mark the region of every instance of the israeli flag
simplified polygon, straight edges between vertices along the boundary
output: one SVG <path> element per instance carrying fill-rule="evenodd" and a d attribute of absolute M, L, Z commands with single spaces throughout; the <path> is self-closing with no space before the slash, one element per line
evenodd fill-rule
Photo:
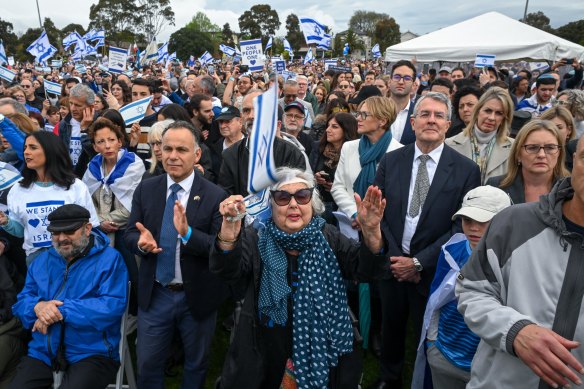
<path fill-rule="evenodd" d="M 144 56 L 141 61 L 142 66 L 143 65 L 147 64 L 151 61 L 157 61 L 158 57 L 158 47 L 154 39 L 148 45 L 145 50 L 144 52 Z"/>
<path fill-rule="evenodd" d="M 284 50 L 288 51 L 291 57 L 293 56 L 293 52 L 292 48 L 290 44 L 286 38 L 283 39 Z"/>
<path fill-rule="evenodd" d="M 373 55 L 374 58 L 379 58 L 381 57 L 381 53 L 380 49 L 379 44 L 375 44 L 372 48 L 371 51 Z"/>
<path fill-rule="evenodd" d="M 44 83 L 44 87 L 46 92 L 51 93 L 55 95 L 59 95 L 60 97 L 61 93 L 62 85 L 58 83 L 45 80 Z"/>
<path fill-rule="evenodd" d="M 248 168 L 248 193 L 257 193 L 273 184 L 277 181 L 275 172 L 276 170 L 273 152 L 273 146 L 277 128 L 278 98 L 278 83 L 274 83 L 272 87 L 266 92 L 256 97 L 253 101 L 256 114 L 254 119 L 253 130 L 249 138 L 249 152 L 250 158 Z"/>
<path fill-rule="evenodd" d="M 92 44 L 88 44 L 87 43 L 86 48 L 84 55 L 96 55 L 97 53 L 97 52 L 96 48 L 91 45 Z"/>
<path fill-rule="evenodd" d="M 44 29 L 41 36 L 30 45 L 27 49 L 28 52 L 35 57 L 36 57 L 36 61 L 40 63 L 44 62 L 53 56 L 57 51 L 57 49 L 49 43 L 48 37 Z"/>
<path fill-rule="evenodd" d="M 238 46 L 235 46 L 235 50 L 237 56 L 238 54 L 241 58 L 241 52 Z"/>
<path fill-rule="evenodd" d="M 272 47 L 273 41 L 272 37 L 270 35 L 270 37 L 266 45 L 265 49 L 266 51 Z"/>
<path fill-rule="evenodd" d="M 86 41 L 90 41 L 96 38 L 94 38 L 94 37 L 97 31 L 93 28 L 85 34 L 82 38 L 82 39 Z"/>
<path fill-rule="evenodd" d="M 495 60 L 496 56 L 495 55 L 487 54 L 477 54 L 475 60 L 475 64 L 474 66 L 478 68 L 495 66 Z"/>
<path fill-rule="evenodd" d="M 105 30 L 103 29 L 99 29 L 101 30 L 97 30 L 93 37 L 93 40 L 98 40 L 97 45 L 96 43 L 95 48 L 101 47 L 105 45 Z"/>
<path fill-rule="evenodd" d="M 145 98 L 131 103 L 119 109 L 119 112 L 122 116 L 124 120 L 126 126 L 128 126 L 143 119 L 147 111 L 148 106 L 151 102 L 152 96 L 150 96 Z"/>
<path fill-rule="evenodd" d="M 303 17 L 299 18 L 300 26 L 302 30 L 307 44 L 319 44 L 324 38 L 326 27 L 312 18 Z"/>
<path fill-rule="evenodd" d="M 64 45 L 64 50 L 68 50 L 72 45 L 76 44 L 78 39 L 81 39 L 80 35 L 76 32 L 75 31 L 70 33 L 62 40 L 63 47 Z"/>
<path fill-rule="evenodd" d="M 206 52 L 199 58 L 199 62 L 202 64 L 206 65 L 212 62 L 213 61 L 213 57 L 211 55 L 208 51 L 204 51 Z"/>
<path fill-rule="evenodd" d="M 222 44 L 219 45 L 219 50 L 225 54 L 229 56 L 233 56 L 236 54 L 236 50 L 233 48 L 229 46 Z"/>
<path fill-rule="evenodd" d="M 158 63 L 162 63 L 168 59 L 168 54 L 169 56 L 168 49 L 168 42 L 165 42 L 158 50 Z"/>
<path fill-rule="evenodd" d="M 9 63 L 8 62 L 8 60 L 3 43 L 0 39 L 0 65 Z"/>
<path fill-rule="evenodd" d="M 16 76 L 16 72 L 14 72 L 9 69 L 2 66 L 0 66 L 0 78 L 5 80 L 9 82 L 12 82 Z"/>
<path fill-rule="evenodd" d="M 350 47 L 348 43 L 345 43 L 343 51 L 343 55 L 345 56 L 349 55 L 350 49 Z"/>
<path fill-rule="evenodd" d="M 303 64 L 305 65 L 313 61 L 314 59 L 312 50 L 309 48 L 305 57 L 304 60 Z"/>
<path fill-rule="evenodd" d="M 324 34 L 324 36 L 320 43 L 317 44 L 317 48 L 323 49 L 323 50 L 327 51 L 331 50 L 331 35 L 329 34 Z"/>
<path fill-rule="evenodd" d="M 168 62 L 174 61 L 178 59 L 177 58 L 176 52 L 172 52 L 174 53 L 169 54 L 167 61 Z"/>

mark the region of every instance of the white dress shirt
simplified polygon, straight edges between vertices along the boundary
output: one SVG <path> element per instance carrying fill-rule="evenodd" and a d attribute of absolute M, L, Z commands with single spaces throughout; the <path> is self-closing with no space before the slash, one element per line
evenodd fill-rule
<path fill-rule="evenodd" d="M 183 207 L 186 209 L 191 190 L 195 177 L 194 170 L 188 177 L 178 183 L 182 189 L 177 192 L 177 197 Z M 176 248 L 175 265 L 175 275 L 173 279 L 170 283 L 172 284 L 179 283 L 179 284 L 183 283 L 181 270 L 180 263 L 180 253 L 181 241 L 180 236 L 181 235 L 177 234 Z M 170 188 L 175 182 L 167 175 L 167 188 L 166 199 L 172 193 Z"/>
<path fill-rule="evenodd" d="M 415 217 L 411 217 L 408 211 L 406 213 L 402 242 L 402 250 L 405 254 L 410 255 L 410 246 L 411 240 L 415 233 L 420 216 L 422 212 L 422 208 L 420 208 L 420 212 Z M 444 142 L 441 145 L 433 150 L 428 154 L 430 158 L 426 163 L 426 165 L 430 186 L 431 186 L 440 158 L 444 148 Z M 415 143 L 415 151 L 411 178 L 409 188 L 407 210 L 409 209 L 413 194 L 420 161 L 418 157 L 423 154 Z"/>
<path fill-rule="evenodd" d="M 411 103 L 408 99 L 408 103 L 405 108 L 398 112 L 395 120 L 392 124 L 390 128 L 392 133 L 392 137 L 400 143 L 402 138 L 405 126 L 408 119 L 408 115 Z"/>

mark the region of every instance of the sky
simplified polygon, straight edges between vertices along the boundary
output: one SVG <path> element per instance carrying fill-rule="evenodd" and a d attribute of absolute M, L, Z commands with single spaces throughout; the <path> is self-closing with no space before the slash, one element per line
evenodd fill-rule
<path fill-rule="evenodd" d="M 285 19 L 291 12 L 299 16 L 309 16 L 332 28 L 333 33 L 346 30 L 349 19 L 355 10 L 370 10 L 391 15 L 400 26 L 400 32 L 410 31 L 420 35 L 457 23 L 490 11 L 497 11 L 515 19 L 523 18 L 525 2 L 512 0 L 460 1 L 444 0 L 440 2 L 429 0 L 331 0 L 317 2 L 306 0 L 270 0 L 256 3 L 267 3 L 278 12 L 282 26 L 277 35 L 285 35 Z M 38 15 L 36 11 L 36 1 L 40 8 L 41 18 L 50 17 L 58 28 L 62 28 L 71 23 L 80 23 L 86 28 L 89 22 L 89 10 L 94 1 L 89 0 L 20 0 L 15 1 L 3 0 L 1 19 L 12 23 L 17 34 L 24 33 L 28 27 L 38 27 Z M 211 1 L 205 0 L 171 0 L 171 5 L 175 14 L 175 26 L 167 26 L 158 37 L 158 42 L 166 41 L 173 32 L 187 24 L 198 11 L 202 11 L 216 24 L 221 27 L 228 21 L 233 31 L 239 32 L 238 17 L 257 2 L 234 0 Z M 527 13 L 541 11 L 548 16 L 552 27 L 558 27 L 583 17 L 582 0 L 530 0 Z"/>

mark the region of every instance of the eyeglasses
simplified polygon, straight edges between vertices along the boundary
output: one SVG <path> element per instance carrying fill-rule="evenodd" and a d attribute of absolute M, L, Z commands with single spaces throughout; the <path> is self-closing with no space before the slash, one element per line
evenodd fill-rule
<path fill-rule="evenodd" d="M 305 205 L 309 203 L 312 197 L 313 192 L 314 188 L 307 188 L 305 189 L 301 189 L 292 194 L 286 191 L 280 190 L 270 191 L 272 197 L 275 203 L 279 206 L 288 206 L 293 196 L 297 204 L 301 205 Z"/>
<path fill-rule="evenodd" d="M 359 112 L 354 112 L 353 114 L 356 119 L 366 120 L 368 116 L 374 116 L 370 113 L 365 111 L 357 111 Z"/>
<path fill-rule="evenodd" d="M 333 109 L 332 107 L 331 113 L 344 112 L 346 113 L 349 112 L 348 109 L 341 107 L 334 107 Z"/>
<path fill-rule="evenodd" d="M 398 82 L 401 80 L 403 80 L 405 82 L 411 82 L 413 79 L 413 77 L 408 75 L 403 76 L 399 74 L 394 74 L 391 79 L 397 82 Z"/>
<path fill-rule="evenodd" d="M 545 154 L 549 155 L 556 154 L 559 152 L 560 146 L 556 144 L 548 144 L 541 146 L 542 145 L 532 144 L 527 144 L 522 146 L 528 154 L 537 154 L 539 153 L 541 149 L 543 149 Z"/>
<path fill-rule="evenodd" d="M 339 89 L 348 89 L 350 85 L 339 85 L 339 87 L 338 85 Z"/>
<path fill-rule="evenodd" d="M 420 111 L 416 116 L 423 119 L 428 119 L 433 115 L 438 120 L 445 120 L 447 119 L 446 114 L 447 113 L 441 112 L 440 112 Z"/>
<path fill-rule="evenodd" d="M 287 99 L 295 99 L 297 98 L 297 94 L 286 94 L 283 96 Z"/>
<path fill-rule="evenodd" d="M 301 115 L 297 114 L 286 113 L 285 116 L 290 119 L 299 120 L 303 120 L 305 117 L 305 115 Z"/>
<path fill-rule="evenodd" d="M 30 85 L 20 85 L 22 88 L 27 89 L 33 87 Z"/>

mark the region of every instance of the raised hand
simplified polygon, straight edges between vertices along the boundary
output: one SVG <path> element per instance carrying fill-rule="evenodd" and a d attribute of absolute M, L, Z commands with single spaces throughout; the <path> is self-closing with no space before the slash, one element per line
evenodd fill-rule
<path fill-rule="evenodd" d="M 188 232 L 188 223 L 186 215 L 186 210 L 177 199 L 174 206 L 174 214 L 173 219 L 174 225 L 179 234 L 184 237 Z"/>
<path fill-rule="evenodd" d="M 382 196 L 381 190 L 375 186 L 370 186 L 367 191 L 363 200 L 360 197 L 356 192 L 355 197 L 357 208 L 357 221 L 361 227 L 362 230 L 368 229 L 369 230 L 378 227 L 383 217 L 386 201 Z"/>

